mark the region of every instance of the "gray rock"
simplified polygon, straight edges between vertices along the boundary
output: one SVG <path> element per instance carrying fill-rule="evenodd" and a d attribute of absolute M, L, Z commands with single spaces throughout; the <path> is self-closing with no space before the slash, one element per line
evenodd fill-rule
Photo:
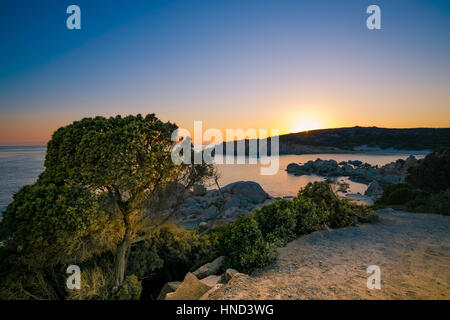
<path fill-rule="evenodd" d="M 206 277 L 211 275 L 215 275 L 219 274 L 222 269 L 223 264 L 225 260 L 225 256 L 220 256 L 213 261 L 202 266 L 193 272 L 193 276 L 194 274 L 198 279 L 202 279 Z"/>
<path fill-rule="evenodd" d="M 219 275 L 210 275 L 205 278 L 200 280 L 203 283 L 209 286 L 210 287 L 212 287 L 219 283 L 221 279 L 221 276 Z"/>
<path fill-rule="evenodd" d="M 232 278 L 238 273 L 240 273 L 237 270 L 230 268 L 226 270 L 225 275 L 225 280 L 228 282 Z"/>
<path fill-rule="evenodd" d="M 178 287 L 175 292 L 167 293 L 164 300 L 196 300 L 198 299 L 211 289 L 211 287 L 197 279 L 195 275 L 191 273 L 187 273 L 182 283 Z"/>
<path fill-rule="evenodd" d="M 302 168 L 299 164 L 295 163 L 291 163 L 287 165 L 286 171 L 294 173 L 298 171 Z"/>
<path fill-rule="evenodd" d="M 164 300 L 166 296 L 166 294 L 173 292 L 175 292 L 180 285 L 182 283 L 179 281 L 175 281 L 171 282 L 167 282 L 162 288 L 160 293 L 157 298 L 157 300 Z"/>
<path fill-rule="evenodd" d="M 262 188 L 258 183 L 251 181 L 240 181 L 238 182 L 232 183 L 224 187 L 222 190 L 225 193 L 229 193 L 232 195 L 247 199 L 250 202 L 255 204 L 264 202 L 269 196 Z"/>
<path fill-rule="evenodd" d="M 377 181 L 374 181 L 370 183 L 367 189 L 364 194 L 366 196 L 372 196 L 378 198 L 382 196 L 383 192 L 383 188 L 381 187 Z"/>

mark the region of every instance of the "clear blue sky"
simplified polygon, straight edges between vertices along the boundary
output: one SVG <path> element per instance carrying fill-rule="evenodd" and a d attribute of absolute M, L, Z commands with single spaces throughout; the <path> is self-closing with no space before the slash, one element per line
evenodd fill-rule
<path fill-rule="evenodd" d="M 29 1 L 0 0 L 0 144 L 44 144 L 56 128 L 85 116 L 146 113 L 153 112 L 165 120 L 171 120 L 189 129 L 194 120 L 203 120 L 206 127 L 227 128 L 280 128 L 282 132 L 290 132 L 305 121 L 321 127 L 360 125 L 374 125 L 390 127 L 450 126 L 450 1 L 400 0 L 379 1 L 351 0 L 288 0 L 122 1 L 87 0 Z M 372 4 L 380 5 L 382 14 L 382 30 L 371 31 L 366 28 L 366 7 Z M 72 4 L 81 6 L 82 29 L 71 31 L 66 28 L 66 7 Z"/>

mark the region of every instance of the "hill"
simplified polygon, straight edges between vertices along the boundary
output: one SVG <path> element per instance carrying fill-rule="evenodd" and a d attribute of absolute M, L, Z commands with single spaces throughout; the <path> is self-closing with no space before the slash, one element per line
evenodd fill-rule
<path fill-rule="evenodd" d="M 279 136 L 280 150 L 280 154 L 334 153 L 366 151 L 401 150 L 415 151 L 422 150 L 431 150 L 445 146 L 450 146 L 450 128 L 425 128 L 395 129 L 372 127 L 357 127 L 329 129 L 324 129 L 288 134 Z M 248 154 L 249 140 L 245 140 L 246 150 L 246 154 Z M 226 146 L 234 142 L 227 142 L 224 147 L 225 152 Z M 234 141 L 236 154 L 236 146 L 239 141 Z M 270 140 L 269 138 L 268 148 L 270 151 Z"/>

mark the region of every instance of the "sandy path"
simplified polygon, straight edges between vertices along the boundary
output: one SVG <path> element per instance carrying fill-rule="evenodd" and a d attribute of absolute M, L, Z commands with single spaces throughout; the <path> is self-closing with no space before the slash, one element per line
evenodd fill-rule
<path fill-rule="evenodd" d="M 238 277 L 212 295 L 216 299 L 450 299 L 450 217 L 431 214 L 414 214 L 403 212 L 385 210 L 379 212 L 381 220 L 375 224 L 367 224 L 330 231 L 321 231 L 300 238 L 279 249 L 280 255 L 276 265 L 250 277 Z M 368 276 L 365 269 L 370 265 L 378 265 L 381 270 L 381 290 L 368 290 L 366 284 Z"/>

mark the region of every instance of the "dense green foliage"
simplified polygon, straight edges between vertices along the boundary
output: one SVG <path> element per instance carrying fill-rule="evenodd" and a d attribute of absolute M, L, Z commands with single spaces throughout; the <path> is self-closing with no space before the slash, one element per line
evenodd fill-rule
<path fill-rule="evenodd" d="M 410 168 L 409 172 L 406 178 L 406 183 L 389 185 L 384 190 L 383 195 L 376 205 L 384 206 L 389 205 L 399 206 L 413 212 L 423 212 L 438 213 L 450 216 L 450 148 L 442 148 L 427 155 L 417 166 Z"/>
<path fill-rule="evenodd" d="M 227 263 L 230 267 L 234 267 L 243 272 L 249 272 L 255 269 L 264 267 L 274 261 L 276 257 L 276 246 L 272 243 L 264 238 L 263 234 L 254 215 L 245 215 L 240 217 L 237 221 L 227 226 L 224 231 L 220 234 L 219 241 L 224 254 L 227 258 Z"/>
<path fill-rule="evenodd" d="M 272 263 L 276 257 L 276 247 L 282 246 L 297 236 L 324 229 L 328 227 L 337 228 L 354 224 L 360 221 L 364 222 L 376 220 L 377 216 L 368 208 L 354 204 L 346 200 L 338 199 L 332 191 L 328 182 L 317 182 L 308 184 L 304 189 L 299 191 L 298 196 L 291 200 L 281 200 L 265 206 L 248 216 L 242 216 L 235 222 L 226 226 L 224 230 L 218 232 L 220 251 L 226 254 L 228 266 L 232 267 L 244 272 L 250 272 L 258 268 L 262 268 Z"/>
<path fill-rule="evenodd" d="M 384 203 L 395 205 L 400 205 L 404 204 L 409 201 L 415 199 L 418 195 L 419 191 L 412 188 L 408 185 L 403 183 L 397 183 L 399 184 L 394 184 L 386 186 L 384 190 L 383 194 L 380 200 Z"/>
<path fill-rule="evenodd" d="M 61 298 L 88 299 L 137 298 L 140 283 L 127 270 L 127 258 L 131 253 L 132 246 L 151 238 L 156 239 L 155 232 L 168 220 L 183 197 L 184 192 L 196 183 L 200 183 L 214 174 L 213 167 L 205 164 L 195 165 L 183 164 L 175 165 L 171 158 L 171 152 L 174 145 L 172 134 L 177 126 L 169 122 L 162 122 L 152 114 L 141 116 L 87 118 L 57 130 L 48 144 L 44 170 L 35 184 L 23 188 L 15 195 L 12 203 L 7 207 L 0 224 L 0 240 L 4 246 L 0 263 L 0 298 L 11 299 L 52 299 Z M 65 269 L 70 264 L 76 264 L 83 268 L 84 285 L 78 293 L 68 292 L 65 285 Z M 160 263 L 156 258 L 152 265 Z"/>
<path fill-rule="evenodd" d="M 450 188 L 450 148 L 441 148 L 429 154 L 421 161 L 419 165 L 411 168 L 405 181 L 411 186 L 429 193 L 435 194 Z"/>

